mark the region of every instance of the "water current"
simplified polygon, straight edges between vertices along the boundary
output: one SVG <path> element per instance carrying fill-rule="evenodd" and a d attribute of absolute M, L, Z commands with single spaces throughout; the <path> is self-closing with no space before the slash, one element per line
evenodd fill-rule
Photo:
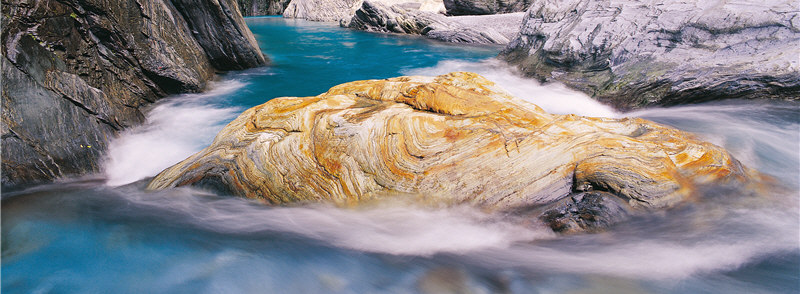
<path fill-rule="evenodd" d="M 407 36 L 392 36 L 345 30 L 329 24 L 266 17 L 246 19 L 272 66 L 222 75 L 203 93 L 168 97 L 149 108 L 145 125 L 128 130 L 112 142 L 101 174 L 59 180 L 55 183 L 2 194 L 2 293 L 797 293 L 800 288 L 800 195 L 800 104 L 770 101 L 730 101 L 621 113 L 560 85 L 542 85 L 520 76 L 513 68 L 492 58 L 502 49 L 445 44 Z M 726 197 L 725 191 L 710 191 L 706 200 L 616 225 L 601 233 L 562 236 L 507 216 L 490 214 L 468 207 L 432 208 L 401 202 L 388 202 L 348 209 L 322 205 L 298 207 L 267 207 L 251 201 L 187 188 L 145 192 L 146 179 L 208 145 L 218 130 L 243 110 L 279 96 L 314 96 L 337 84 L 355 80 L 383 78 L 409 74 L 434 75 L 453 71 L 473 71 L 488 77 L 514 95 L 537 104 L 549 112 L 611 117 L 639 116 L 688 131 L 731 151 L 743 163 L 775 177 L 779 192 L 751 197 Z"/>

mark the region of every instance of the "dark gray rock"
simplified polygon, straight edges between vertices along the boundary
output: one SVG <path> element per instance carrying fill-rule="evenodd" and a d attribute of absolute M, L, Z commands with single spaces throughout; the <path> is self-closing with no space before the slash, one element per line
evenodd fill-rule
<path fill-rule="evenodd" d="M 265 64 L 265 60 L 259 49 L 257 42 L 239 13 L 238 7 L 234 1 L 221 1 L 171 0 L 191 29 L 192 34 L 206 53 L 212 66 L 219 70 L 237 70 L 244 69 Z"/>
<path fill-rule="evenodd" d="M 47 0 L 27 1 L 17 0 L 3 3 L 2 44 L 2 187 L 8 188 L 52 180 L 60 177 L 99 171 L 98 163 L 109 139 L 125 128 L 143 122 L 141 108 L 168 94 L 201 91 L 216 71 L 265 65 L 265 61 L 232 0 L 194 2 L 196 7 L 179 12 L 172 2 L 161 0 L 120 0 L 111 5 L 100 0 Z M 221 53 L 208 43 L 214 38 L 224 39 Z"/>
<path fill-rule="evenodd" d="M 543 212 L 539 215 L 539 219 L 556 232 L 562 233 L 579 232 L 602 229 L 606 228 L 614 224 L 619 223 L 640 212 L 631 207 L 626 201 L 611 193 L 600 191 L 588 191 L 574 194 L 546 207 Z"/>
<path fill-rule="evenodd" d="M 518 66 L 525 73 L 545 81 L 559 81 L 622 109 L 635 108 L 653 104 L 671 105 L 729 98 L 797 99 L 800 95 L 800 69 L 797 46 L 800 42 L 800 19 L 794 1 L 724 1 L 711 3 L 664 0 L 654 5 L 650 2 L 628 1 L 571 0 L 559 2 L 534 1 L 526 15 L 519 36 L 509 44 L 501 54 L 502 58 Z"/>
<path fill-rule="evenodd" d="M 485 44 L 506 44 L 516 33 L 522 18 L 521 14 L 512 15 L 459 18 L 447 17 L 443 15 L 424 11 L 408 10 L 396 5 L 390 7 L 375 1 L 366 0 L 348 23 L 342 23 L 342 26 L 366 31 L 420 35 L 433 39 L 449 42 L 460 43 Z"/>
<path fill-rule="evenodd" d="M 529 8 L 532 0 L 443 0 L 448 15 L 484 15 L 508 13 L 519 12 L 524 12 Z"/>
<path fill-rule="evenodd" d="M 240 11 L 243 16 L 253 16 L 276 15 L 281 15 L 289 4 L 290 0 L 237 0 Z"/>

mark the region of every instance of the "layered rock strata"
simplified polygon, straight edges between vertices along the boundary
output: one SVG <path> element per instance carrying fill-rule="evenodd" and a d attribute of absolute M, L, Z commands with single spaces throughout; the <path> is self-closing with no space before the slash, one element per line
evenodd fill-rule
<path fill-rule="evenodd" d="M 447 15 L 485 15 L 509 13 L 520 12 L 525 12 L 530 6 L 532 0 L 443 0 Z"/>
<path fill-rule="evenodd" d="M 290 0 L 237 0 L 240 11 L 243 16 L 253 16 L 276 15 L 282 15 L 284 11 L 289 4 Z"/>
<path fill-rule="evenodd" d="M 506 44 L 514 38 L 523 19 L 523 14 L 513 14 L 472 17 L 447 17 L 441 14 L 407 9 L 396 5 L 388 6 L 377 1 L 365 0 L 349 22 L 341 24 L 350 28 L 374 32 L 397 33 L 404 34 L 421 35 L 429 38 L 448 42 L 482 44 Z"/>
<path fill-rule="evenodd" d="M 2 46 L 2 186 L 6 188 L 50 180 L 64 176 L 99 171 L 98 162 L 109 139 L 122 129 L 143 122 L 141 108 L 168 94 L 201 91 L 217 70 L 239 69 L 263 65 L 265 61 L 251 33 L 242 20 L 235 2 L 231 0 L 203 1 L 126 0 L 113 2 L 74 0 L 3 1 Z"/>
<path fill-rule="evenodd" d="M 795 1 L 717 1 L 713 2 L 668 0 L 652 1 L 621 1 L 577 0 L 561 1 L 535 0 L 529 9 L 518 37 L 501 53 L 501 57 L 518 66 L 527 74 L 545 81 L 559 81 L 624 109 L 654 104 L 669 105 L 730 98 L 754 98 L 797 99 L 800 95 L 800 64 L 797 47 L 800 42 L 800 15 Z"/>
<path fill-rule="evenodd" d="M 278 204 L 321 202 L 349 205 L 369 200 L 403 196 L 438 205 L 470 204 L 490 210 L 529 213 L 541 219 L 555 230 L 565 232 L 589 230 L 616 222 L 629 215 L 672 206 L 700 195 L 700 189 L 719 184 L 729 187 L 748 187 L 759 175 L 740 164 L 722 148 L 699 140 L 690 134 L 636 118 L 614 119 L 548 114 L 539 107 L 509 95 L 493 83 L 475 74 L 462 72 L 433 77 L 418 76 L 353 82 L 339 85 L 316 97 L 290 97 L 274 99 L 246 111 L 222 130 L 209 147 L 158 174 L 147 186 L 153 189 L 190 185 Z"/>

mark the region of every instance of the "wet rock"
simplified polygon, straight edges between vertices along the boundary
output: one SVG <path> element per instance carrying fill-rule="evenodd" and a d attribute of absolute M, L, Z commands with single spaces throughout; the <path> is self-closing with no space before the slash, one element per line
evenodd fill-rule
<path fill-rule="evenodd" d="M 65 176 L 99 171 L 98 161 L 109 139 L 125 128 L 143 122 L 141 108 L 168 94 L 201 91 L 216 71 L 265 65 L 265 60 L 252 39 L 252 35 L 242 22 L 234 2 L 226 1 L 195 1 L 196 7 L 180 11 L 175 8 L 185 2 L 154 0 L 143 1 L 123 0 L 110 5 L 101 1 L 62 1 L 38 0 L 4 2 L 2 8 L 2 76 L 2 187 L 7 188 L 51 180 Z M 221 38 L 222 53 L 209 41 L 214 38 Z M 226 17 L 228 22 L 215 23 Z"/>
<path fill-rule="evenodd" d="M 797 58 L 797 45 L 800 41 L 800 24 L 795 1 L 744 1 L 690 2 L 674 0 L 665 0 L 653 2 L 625 1 L 572 0 L 568 1 L 534 1 L 528 11 L 519 36 L 506 47 L 500 57 L 518 66 L 527 74 L 545 81 L 559 81 L 625 110 L 653 104 L 666 105 L 701 102 L 718 99 L 740 98 L 795 99 L 800 96 L 800 63 Z"/>
<path fill-rule="evenodd" d="M 522 12 L 526 11 L 530 6 L 532 0 L 444 0 L 444 4 L 448 15 L 486 15 L 507 13 Z"/>
<path fill-rule="evenodd" d="M 516 33 L 523 18 L 523 14 L 495 16 L 454 18 L 435 13 L 405 9 L 399 6 L 388 6 L 376 1 L 366 0 L 355 13 L 351 20 L 342 26 L 367 31 L 419 35 L 438 40 L 457 43 L 490 44 L 507 44 Z"/>
<path fill-rule="evenodd" d="M 548 114 L 537 106 L 511 96 L 491 82 L 473 73 L 453 73 L 436 77 L 401 77 L 383 80 L 358 81 L 339 85 L 316 97 L 290 97 L 274 99 L 246 111 L 222 130 L 209 147 L 158 174 L 148 185 L 148 189 L 162 189 L 179 186 L 197 185 L 274 204 L 321 202 L 350 205 L 369 200 L 403 196 L 438 205 L 468 204 L 494 211 L 527 211 L 543 209 L 543 218 L 557 231 L 587 230 L 623 219 L 627 211 L 669 208 L 698 195 L 699 188 L 718 185 L 751 189 L 761 176 L 742 165 L 722 148 L 700 141 L 690 134 L 636 118 L 612 119 Z"/>

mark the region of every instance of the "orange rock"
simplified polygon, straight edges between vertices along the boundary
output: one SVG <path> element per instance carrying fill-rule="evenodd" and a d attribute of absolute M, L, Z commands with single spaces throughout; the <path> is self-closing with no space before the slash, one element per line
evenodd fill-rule
<path fill-rule="evenodd" d="M 478 74 L 459 72 L 435 77 L 401 77 L 383 80 L 358 81 L 339 85 L 316 97 L 274 99 L 246 111 L 222 130 L 209 147 L 157 175 L 149 185 L 150 190 L 193 185 L 276 204 L 299 202 L 331 202 L 342 206 L 372 199 L 409 195 L 423 202 L 454 204 L 466 203 L 492 210 L 509 210 L 544 207 L 585 191 L 603 191 L 593 201 L 606 197 L 619 197 L 613 201 L 627 205 L 622 210 L 670 207 L 695 195 L 699 185 L 715 184 L 744 186 L 759 174 L 744 167 L 721 148 L 699 140 L 690 134 L 636 118 L 613 119 L 549 114 L 537 106 L 510 95 Z"/>

